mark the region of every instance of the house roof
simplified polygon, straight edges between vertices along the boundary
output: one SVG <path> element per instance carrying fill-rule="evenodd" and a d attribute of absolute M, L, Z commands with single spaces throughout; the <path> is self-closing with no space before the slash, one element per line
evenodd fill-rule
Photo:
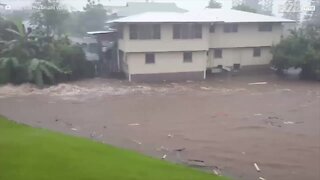
<path fill-rule="evenodd" d="M 118 19 L 109 22 L 120 23 L 141 23 L 166 22 L 170 23 L 171 22 L 209 22 L 207 23 L 214 22 L 224 22 L 228 23 L 245 22 L 295 22 L 292 20 L 290 20 L 273 16 L 270 16 L 242 11 L 230 9 L 206 9 L 199 11 L 194 11 L 182 13 L 154 12 L 149 12 L 131 16 Z"/>
<path fill-rule="evenodd" d="M 121 7 L 115 7 L 116 11 L 116 14 L 120 17 L 125 17 L 129 16 L 146 12 L 187 12 L 187 10 L 177 7 L 175 3 L 165 3 L 147 2 L 129 2 L 128 1 L 127 6 Z"/>

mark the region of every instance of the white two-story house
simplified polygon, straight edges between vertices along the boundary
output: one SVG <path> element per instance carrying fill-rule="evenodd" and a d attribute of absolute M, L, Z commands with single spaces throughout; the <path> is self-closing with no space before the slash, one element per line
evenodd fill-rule
<path fill-rule="evenodd" d="M 157 81 L 196 80 L 206 79 L 206 70 L 216 68 L 230 68 L 238 69 L 242 67 L 256 65 L 266 65 L 270 63 L 272 56 L 270 50 L 272 46 L 280 41 L 282 34 L 282 23 L 292 22 L 291 20 L 234 10 L 216 9 L 206 9 L 201 11 L 182 13 L 144 13 L 111 21 L 117 25 L 118 33 L 119 65 L 125 73 L 130 81 L 140 82 Z"/>

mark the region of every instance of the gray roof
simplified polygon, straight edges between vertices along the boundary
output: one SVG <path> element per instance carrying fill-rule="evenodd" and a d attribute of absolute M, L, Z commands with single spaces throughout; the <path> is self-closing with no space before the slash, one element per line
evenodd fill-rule
<path fill-rule="evenodd" d="M 128 2 L 126 7 L 113 7 L 115 8 L 117 12 L 115 13 L 120 17 L 125 17 L 137 14 L 148 12 L 178 12 L 182 13 L 183 12 L 187 12 L 187 10 L 177 7 L 175 3 L 165 3 L 147 2 Z M 111 7 L 105 7 L 108 8 L 113 8 Z"/>
<path fill-rule="evenodd" d="M 230 9 L 203 9 L 205 10 L 186 12 L 186 13 L 150 12 L 140 14 L 109 21 L 111 23 L 149 23 L 158 22 L 156 23 L 162 22 L 166 23 L 175 22 L 200 22 L 205 23 L 205 22 L 209 23 L 218 22 L 232 23 L 251 22 L 294 22 L 294 21 L 278 17 L 270 16 L 247 12 Z"/>

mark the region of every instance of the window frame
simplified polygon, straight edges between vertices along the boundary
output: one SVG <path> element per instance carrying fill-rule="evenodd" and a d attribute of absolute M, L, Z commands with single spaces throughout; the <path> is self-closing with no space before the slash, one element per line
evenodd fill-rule
<path fill-rule="evenodd" d="M 129 27 L 129 39 L 132 40 L 160 40 L 161 38 L 161 24 L 130 24 Z M 151 30 L 151 31 L 147 33 L 149 33 L 151 34 L 150 37 L 149 37 L 142 32 L 145 30 Z"/>
<path fill-rule="evenodd" d="M 189 51 L 185 51 L 187 52 L 183 52 L 183 62 L 186 63 L 192 63 L 193 61 L 193 53 Z"/>
<path fill-rule="evenodd" d="M 215 59 L 222 59 L 223 57 L 223 49 L 221 48 L 217 48 L 215 49 L 214 50 L 214 55 L 213 55 Z M 220 53 L 217 53 L 218 52 Z"/>
<path fill-rule="evenodd" d="M 150 53 L 145 53 L 145 64 L 155 64 L 155 53 L 152 53 L 148 52 Z M 151 58 L 151 62 L 150 59 L 149 58 Z"/>
<path fill-rule="evenodd" d="M 185 24 L 173 24 L 172 27 L 172 35 L 173 39 L 178 40 L 196 39 L 202 39 L 203 37 L 203 31 L 202 33 L 203 28 L 202 24 L 198 23 L 189 23 Z"/>
<path fill-rule="evenodd" d="M 273 24 L 271 23 L 259 23 L 258 27 L 258 31 L 261 32 L 272 32 L 273 30 Z"/>
<path fill-rule="evenodd" d="M 224 24 L 224 25 L 223 29 L 224 33 L 236 33 L 240 30 L 237 29 L 239 29 L 239 25 L 236 23 L 228 23 Z"/>
<path fill-rule="evenodd" d="M 260 47 L 254 47 L 253 50 L 253 57 L 261 57 L 262 52 L 262 48 Z M 258 50 L 258 51 L 257 52 L 257 50 Z"/>

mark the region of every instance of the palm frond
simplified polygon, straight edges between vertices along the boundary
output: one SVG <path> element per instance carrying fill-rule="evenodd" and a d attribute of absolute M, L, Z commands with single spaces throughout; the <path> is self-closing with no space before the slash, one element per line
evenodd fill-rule
<path fill-rule="evenodd" d="M 41 64 L 40 68 L 43 73 L 46 77 L 48 77 L 52 84 L 54 82 L 55 78 L 54 79 L 54 74 L 51 72 L 50 71 L 46 66 L 42 65 Z"/>

